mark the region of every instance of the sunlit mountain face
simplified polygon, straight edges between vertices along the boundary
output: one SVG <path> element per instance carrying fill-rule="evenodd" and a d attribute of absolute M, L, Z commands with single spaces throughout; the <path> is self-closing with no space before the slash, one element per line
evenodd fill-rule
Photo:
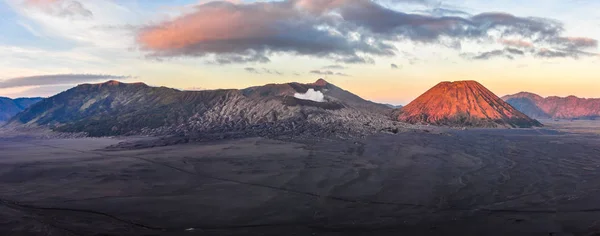
<path fill-rule="evenodd" d="M 272 1 L 208 1 L 186 0 L 171 1 L 45 0 L 1 0 L 0 7 L 2 35 L 0 41 L 0 95 L 7 97 L 51 96 L 81 83 L 100 82 L 112 79 L 141 82 L 151 85 L 172 87 L 180 89 L 238 89 L 272 83 L 300 82 L 307 83 L 323 78 L 368 100 L 395 105 L 406 105 L 428 89 L 441 81 L 476 80 L 498 95 L 512 94 L 523 91 L 549 96 L 598 97 L 599 80 L 594 72 L 598 65 L 599 12 L 600 2 L 560 0 L 545 1 L 537 0 L 520 3 L 497 0 L 488 1 L 388 0 L 294 0 Z"/>
<path fill-rule="evenodd" d="M 500 126 L 509 127 L 524 127 L 541 126 L 541 124 L 520 112 L 494 94 L 476 81 L 457 81 L 455 82 L 442 82 L 429 90 L 399 111 L 398 120 L 413 123 L 428 123 L 442 125 L 449 125 L 487 127 L 496 127 Z"/>

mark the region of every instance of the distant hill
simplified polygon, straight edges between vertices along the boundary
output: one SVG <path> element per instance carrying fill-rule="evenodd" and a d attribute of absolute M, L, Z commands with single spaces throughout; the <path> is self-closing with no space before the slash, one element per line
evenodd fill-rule
<path fill-rule="evenodd" d="M 399 109 L 403 107 L 402 105 L 385 104 L 383 104 L 389 107 L 390 108 L 395 109 Z"/>
<path fill-rule="evenodd" d="M 542 126 L 539 122 L 518 111 L 498 97 L 478 82 L 474 81 L 458 81 L 454 82 L 441 82 L 429 90 L 401 109 L 396 110 L 395 114 L 398 120 L 410 123 L 417 123 L 454 126 L 491 127 L 523 127 Z"/>
<path fill-rule="evenodd" d="M 114 81 L 98 84 L 83 84 L 44 100 L 30 107 L 9 121 L 8 126 L 15 127 L 42 126 L 64 132 L 85 132 L 92 136 L 139 134 L 159 134 L 240 136 L 259 135 L 263 136 L 287 134 L 294 135 L 305 133 L 331 134 L 342 133 L 360 134 L 388 129 L 392 130 L 397 123 L 390 120 L 389 115 L 393 110 L 383 105 L 367 101 L 324 80 L 320 79 L 314 83 L 303 84 L 299 83 L 271 84 L 244 89 L 184 91 L 163 87 L 151 87 L 142 83 L 122 83 Z M 310 91 L 314 94 L 322 96 L 323 101 L 297 98 Z"/>
<path fill-rule="evenodd" d="M 28 107 L 33 104 L 38 102 L 43 99 L 38 97 L 34 98 L 22 98 L 12 99 L 4 97 L 0 97 L 0 123 L 8 120 L 15 115 Z"/>
<path fill-rule="evenodd" d="M 578 119 L 600 119 L 600 98 L 593 99 L 579 98 L 574 96 L 562 97 L 553 96 L 545 98 L 533 93 L 525 92 L 504 96 L 503 99 L 517 109 L 531 117 L 536 118 Z"/>

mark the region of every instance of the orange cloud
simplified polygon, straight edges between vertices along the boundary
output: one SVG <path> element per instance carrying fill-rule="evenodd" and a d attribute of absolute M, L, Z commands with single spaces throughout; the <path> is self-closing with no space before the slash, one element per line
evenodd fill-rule
<path fill-rule="evenodd" d="M 276 33 L 276 29 L 268 24 L 273 21 L 276 21 L 278 17 L 285 17 L 285 13 L 278 8 L 263 9 L 271 13 L 272 15 L 262 14 L 258 11 L 245 11 L 233 4 L 215 3 L 202 6 L 202 11 L 196 14 L 187 15 L 159 26 L 143 30 L 139 35 L 138 40 L 145 48 L 155 50 L 180 49 L 194 44 L 200 42 L 206 42 L 222 40 L 233 40 L 247 38 L 258 38 Z"/>
<path fill-rule="evenodd" d="M 382 42 L 378 43 L 369 43 L 366 39 L 354 40 L 339 34 L 334 34 L 315 26 L 323 24 L 332 18 L 326 14 L 311 12 L 319 10 L 316 4 L 310 2 L 322 0 L 303 0 L 299 2 L 289 0 L 281 2 L 258 2 L 246 4 L 235 4 L 228 2 L 210 2 L 196 7 L 194 12 L 160 24 L 144 28 L 139 31 L 136 39 L 141 49 L 152 52 L 150 56 L 196 56 L 215 55 L 216 63 L 220 64 L 254 62 L 269 62 L 267 55 L 278 52 L 286 52 L 299 55 L 308 55 L 332 58 L 336 61 L 350 63 L 365 63 L 369 58 L 362 57 L 357 54 L 363 52 L 372 55 L 392 55 L 393 47 Z M 350 1 L 348 0 L 331 0 L 331 4 L 335 5 L 334 1 Z"/>

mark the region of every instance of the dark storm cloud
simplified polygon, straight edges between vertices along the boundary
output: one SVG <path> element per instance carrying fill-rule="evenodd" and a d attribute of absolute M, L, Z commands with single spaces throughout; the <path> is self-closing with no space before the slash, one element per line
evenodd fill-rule
<path fill-rule="evenodd" d="M 216 64 L 247 63 L 253 62 L 268 63 L 270 55 L 282 53 L 326 58 L 339 63 L 374 63 L 374 56 L 394 56 L 399 52 L 391 43 L 403 40 L 444 45 L 461 51 L 461 40 L 472 39 L 482 42 L 497 42 L 505 37 L 510 37 L 534 44 L 545 44 L 551 47 L 576 48 L 591 47 L 597 44 L 596 40 L 588 38 L 569 38 L 562 35 L 564 31 L 562 23 L 549 19 L 529 17 L 520 17 L 505 13 L 493 12 L 471 15 L 461 11 L 438 8 L 428 14 L 412 14 L 390 9 L 375 1 L 365 0 L 285 0 L 277 2 L 260 2 L 237 4 L 226 2 L 210 2 L 198 6 L 190 13 L 166 22 L 140 29 L 137 35 L 137 41 L 141 49 L 147 51 L 151 57 L 172 57 L 181 56 L 204 57 L 213 57 Z M 504 41 L 507 45 L 517 41 Z M 425 1 L 410 1 L 421 3 Z"/>
<path fill-rule="evenodd" d="M 71 84 L 86 82 L 89 82 L 101 80 L 126 79 L 131 78 L 131 76 L 104 75 L 101 74 L 57 74 L 53 75 L 44 75 L 14 78 L 2 80 L 0 82 L 0 88 L 11 88 L 16 87 L 37 86 L 50 85 Z"/>

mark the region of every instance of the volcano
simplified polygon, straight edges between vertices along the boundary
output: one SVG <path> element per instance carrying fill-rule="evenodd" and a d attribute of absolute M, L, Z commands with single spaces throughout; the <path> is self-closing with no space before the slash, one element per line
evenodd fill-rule
<path fill-rule="evenodd" d="M 394 116 L 400 121 L 416 124 L 417 123 L 449 126 L 472 127 L 525 127 L 542 126 L 539 122 L 529 117 L 511 106 L 482 85 L 475 81 L 457 81 L 453 82 L 441 82 L 401 109 L 394 112 Z"/>
<path fill-rule="evenodd" d="M 41 101 L 21 112 L 8 121 L 5 127 L 18 128 L 44 127 L 58 132 L 85 133 L 90 136 L 137 135 L 175 135 L 196 138 L 207 138 L 224 136 L 233 137 L 267 136 L 308 134 L 313 135 L 361 135 L 382 130 L 391 130 L 400 125 L 388 118 L 392 109 L 384 105 L 365 100 L 354 94 L 321 79 L 313 83 L 300 83 L 270 84 L 242 89 L 227 89 L 192 91 L 184 91 L 163 87 L 154 87 L 141 83 L 124 83 L 113 81 L 97 84 L 83 84 Z M 309 91 L 320 94 L 323 101 L 316 101 L 296 98 L 295 94 L 304 94 Z"/>

